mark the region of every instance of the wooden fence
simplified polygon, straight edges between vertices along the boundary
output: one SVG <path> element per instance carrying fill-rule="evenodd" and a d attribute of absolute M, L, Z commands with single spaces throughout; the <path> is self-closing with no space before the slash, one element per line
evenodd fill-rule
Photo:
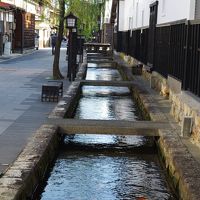
<path fill-rule="evenodd" d="M 186 42 L 186 53 L 185 55 L 187 59 L 186 58 L 185 64 L 186 62 L 185 77 L 185 81 L 184 88 L 190 91 L 199 96 L 200 96 L 200 21 L 191 21 L 187 26 L 186 31 L 187 29 Z"/>
<path fill-rule="evenodd" d="M 183 89 L 191 91 L 194 94 L 200 97 L 200 20 L 190 21 L 183 20 L 168 24 L 163 24 L 156 27 L 155 46 L 155 55 L 153 66 L 153 70 L 158 72 L 165 77 L 170 75 L 177 79 L 181 81 Z M 138 29 L 131 31 L 122 32 L 118 32 L 115 41 L 115 47 L 118 51 L 123 52 L 135 58 L 141 62 L 147 65 L 148 61 L 148 54 L 151 54 L 150 49 L 148 49 L 148 40 L 149 28 L 143 29 Z"/>

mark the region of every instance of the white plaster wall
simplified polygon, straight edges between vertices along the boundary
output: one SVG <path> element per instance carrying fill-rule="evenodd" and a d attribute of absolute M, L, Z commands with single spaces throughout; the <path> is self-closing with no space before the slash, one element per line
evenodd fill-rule
<path fill-rule="evenodd" d="M 105 6 L 104 22 L 105 23 L 109 23 L 110 22 L 111 14 L 112 4 L 112 0 L 107 0 Z"/>
<path fill-rule="evenodd" d="M 122 0 L 124 1 L 119 1 L 119 13 L 120 17 L 119 22 L 119 29 L 120 31 L 132 29 L 134 28 L 133 25 L 133 21 L 135 16 L 134 9 L 135 4 L 135 0 Z"/>
<path fill-rule="evenodd" d="M 159 24 L 168 22 L 173 21 L 184 19 L 192 20 L 195 16 L 195 0 L 161 0 L 159 1 L 158 12 L 158 19 L 157 23 Z"/>
<path fill-rule="evenodd" d="M 122 31 L 143 27 L 149 25 L 149 23 L 150 7 L 149 9 L 150 4 L 155 2 L 155 0 L 122 0 L 124 1 L 119 1 L 120 3 L 120 9 L 119 30 Z M 186 19 L 192 20 L 195 16 L 195 0 L 159 0 L 158 7 L 158 16 L 157 23 L 160 24 L 179 20 Z"/>
<path fill-rule="evenodd" d="M 119 1 L 119 17 L 120 15 L 119 20 L 119 31 L 122 31 L 127 30 L 124 24 L 125 18 L 126 18 L 126 14 L 124 12 L 125 8 L 124 5 L 125 7 L 125 2 L 121 1 Z"/>

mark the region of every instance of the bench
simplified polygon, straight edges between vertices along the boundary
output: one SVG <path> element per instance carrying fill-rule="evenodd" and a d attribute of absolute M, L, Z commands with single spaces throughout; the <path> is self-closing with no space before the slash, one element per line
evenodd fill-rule
<path fill-rule="evenodd" d="M 41 99 L 42 103 L 44 101 L 54 101 L 52 102 L 57 101 L 58 103 L 59 97 L 60 96 L 64 95 L 63 94 L 63 82 L 61 81 L 48 81 L 48 83 L 42 85 L 42 90 Z"/>

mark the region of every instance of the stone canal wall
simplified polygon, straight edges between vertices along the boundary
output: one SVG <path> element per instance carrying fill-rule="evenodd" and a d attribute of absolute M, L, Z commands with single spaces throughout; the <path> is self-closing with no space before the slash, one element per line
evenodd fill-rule
<path fill-rule="evenodd" d="M 0 200 L 23 200 L 32 199 L 32 196 L 39 186 L 44 180 L 44 178 L 50 166 L 54 160 L 57 154 L 60 144 L 63 139 L 62 132 L 58 127 L 53 125 L 45 124 L 39 128 L 27 144 L 14 163 L 7 170 L 1 178 L 0 176 Z M 49 118 L 62 118 L 66 115 L 66 111 L 70 113 L 72 112 L 70 108 L 71 108 L 79 92 L 79 82 L 73 82 L 66 93 L 64 93 L 62 100 L 58 104 L 49 116 Z M 77 75 L 77 80 L 80 80 L 85 77 L 87 65 L 86 63 L 83 63 Z"/>
<path fill-rule="evenodd" d="M 60 138 L 58 134 L 58 128 L 54 126 L 48 125 L 43 125 L 38 130 L 31 139 L 26 146 L 19 156 L 13 164 L 0 179 L 0 200 L 22 200 L 31 199 L 33 192 L 38 186 L 38 184 L 42 181 L 49 166 L 52 162 L 56 155 L 59 144 Z"/>
<path fill-rule="evenodd" d="M 189 136 L 192 142 L 199 146 L 200 146 L 200 100 L 192 94 L 190 92 L 184 91 L 181 90 L 181 83 L 177 80 L 176 80 L 172 77 L 168 76 L 168 78 L 167 79 L 163 77 L 159 74 L 155 72 L 151 73 L 153 74 L 150 74 L 151 78 L 151 82 L 150 86 L 157 91 L 164 97 L 169 99 L 171 103 L 171 108 L 170 112 L 171 114 L 178 123 L 182 126 L 183 123 L 185 118 L 190 117 L 192 121 L 191 131 L 190 132 L 187 136 Z"/>
<path fill-rule="evenodd" d="M 169 76 L 166 78 L 154 71 L 151 73 L 147 67 L 148 66 L 142 65 L 143 67 L 142 74 L 145 79 L 148 80 L 149 84 L 150 87 L 158 92 L 162 96 L 170 100 L 171 104 L 171 109 L 170 113 L 178 123 L 182 126 L 182 125 L 184 121 L 185 117 L 191 117 L 192 119 L 192 124 L 191 128 L 190 137 L 191 141 L 197 145 L 200 146 L 200 100 L 192 94 L 190 92 L 184 91 L 181 90 L 181 83 L 177 80 L 172 77 Z M 141 65 L 137 60 L 132 58 L 129 56 L 123 56 L 119 53 L 114 52 L 116 53 L 114 54 L 122 59 L 120 60 L 124 60 L 125 66 L 133 69 L 138 67 L 136 66 Z"/>
<path fill-rule="evenodd" d="M 130 75 L 132 70 L 131 67 L 127 67 L 127 64 L 123 64 L 123 62 L 119 56 L 115 55 L 114 58 L 118 63 L 118 67 L 124 74 L 122 75 L 129 80 L 136 81 L 132 88 L 134 95 L 138 101 L 142 101 L 140 103 L 149 114 L 151 121 L 169 121 L 169 129 L 159 129 L 159 138 L 156 138 L 158 148 L 161 160 L 168 172 L 170 180 L 180 199 L 187 200 L 195 200 L 199 199 L 200 193 L 199 189 L 200 185 L 200 167 L 199 163 L 192 155 L 189 151 L 187 147 L 183 142 L 180 136 L 181 131 L 181 127 L 176 122 L 170 113 L 171 109 L 171 101 L 165 97 L 163 97 L 156 92 L 150 88 L 151 84 L 150 85 L 145 76 L 136 76 Z M 163 81 L 164 86 L 160 86 L 163 84 L 158 84 L 159 92 L 161 88 L 165 88 L 166 81 Z M 147 76 L 155 76 L 155 74 L 151 74 Z M 160 77 L 157 79 L 155 80 L 160 80 Z M 151 77 L 148 80 L 153 79 Z M 175 98 L 174 96 L 170 98 Z"/>
<path fill-rule="evenodd" d="M 163 98 L 149 87 L 153 87 L 151 74 L 146 73 L 146 77 L 148 78 L 148 82 L 141 76 L 132 76 L 132 66 L 126 64 L 117 57 L 115 57 L 119 68 L 126 78 L 126 79 L 135 81 L 132 90 L 135 97 L 138 100 L 146 114 L 152 121 L 169 121 L 169 129 L 159 130 L 160 137 L 156 138 L 160 156 L 167 170 L 174 187 L 179 195 L 179 199 L 188 200 L 198 200 L 200 195 L 199 189 L 200 185 L 200 169 L 199 164 L 190 153 L 187 148 L 183 143 L 179 135 L 181 131 L 180 127 L 174 120 L 170 114 L 171 104 L 170 99 L 173 103 L 175 97 L 170 94 L 170 89 L 169 92 L 170 100 L 166 99 L 167 95 Z M 34 135 L 17 159 L 13 164 L 0 179 L 0 200 L 24 200 L 30 198 L 40 182 L 44 177 L 46 172 L 56 155 L 62 136 L 62 131 L 56 126 L 46 124 L 41 127 Z M 50 115 L 49 118 L 62 118 L 67 115 L 72 115 L 74 104 L 77 100 L 81 86 L 79 80 L 83 77 L 85 77 L 86 69 L 86 64 L 84 64 L 81 69 L 76 81 L 71 84 L 68 91 L 64 94 L 62 99 Z M 163 91 L 167 91 L 165 87 L 160 84 L 154 84 L 160 88 L 163 88 Z M 162 84 L 165 85 L 165 80 Z M 158 76 L 155 73 L 154 76 Z"/>
<path fill-rule="evenodd" d="M 172 103 L 171 113 L 179 123 L 180 124 L 182 124 L 185 117 L 191 117 L 192 119 L 191 135 L 190 137 L 191 141 L 200 147 L 200 104 L 199 100 L 196 100 L 195 97 L 193 98 L 190 97 L 190 94 L 187 94 L 187 92 L 176 94 L 172 94 L 170 95 L 170 99 Z"/>

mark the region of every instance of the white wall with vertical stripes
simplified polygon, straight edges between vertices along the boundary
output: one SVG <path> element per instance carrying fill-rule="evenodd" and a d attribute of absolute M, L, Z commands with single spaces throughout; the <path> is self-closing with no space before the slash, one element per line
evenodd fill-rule
<path fill-rule="evenodd" d="M 150 8 L 150 4 L 154 3 L 156 1 L 154 0 L 119 0 L 119 7 L 120 11 L 119 13 L 120 17 L 119 22 L 119 30 L 122 31 L 144 27 L 149 25 Z M 200 1 L 200 0 L 158 0 L 158 15 L 157 22 L 158 24 L 167 23 L 174 21 L 185 19 L 192 20 L 196 18 L 194 17 L 198 15 L 197 8 L 195 13 L 195 6 L 197 6 L 196 1 Z M 112 3 L 112 0 L 107 1 Z M 200 2 L 198 5 L 199 5 L 200 8 Z"/>

